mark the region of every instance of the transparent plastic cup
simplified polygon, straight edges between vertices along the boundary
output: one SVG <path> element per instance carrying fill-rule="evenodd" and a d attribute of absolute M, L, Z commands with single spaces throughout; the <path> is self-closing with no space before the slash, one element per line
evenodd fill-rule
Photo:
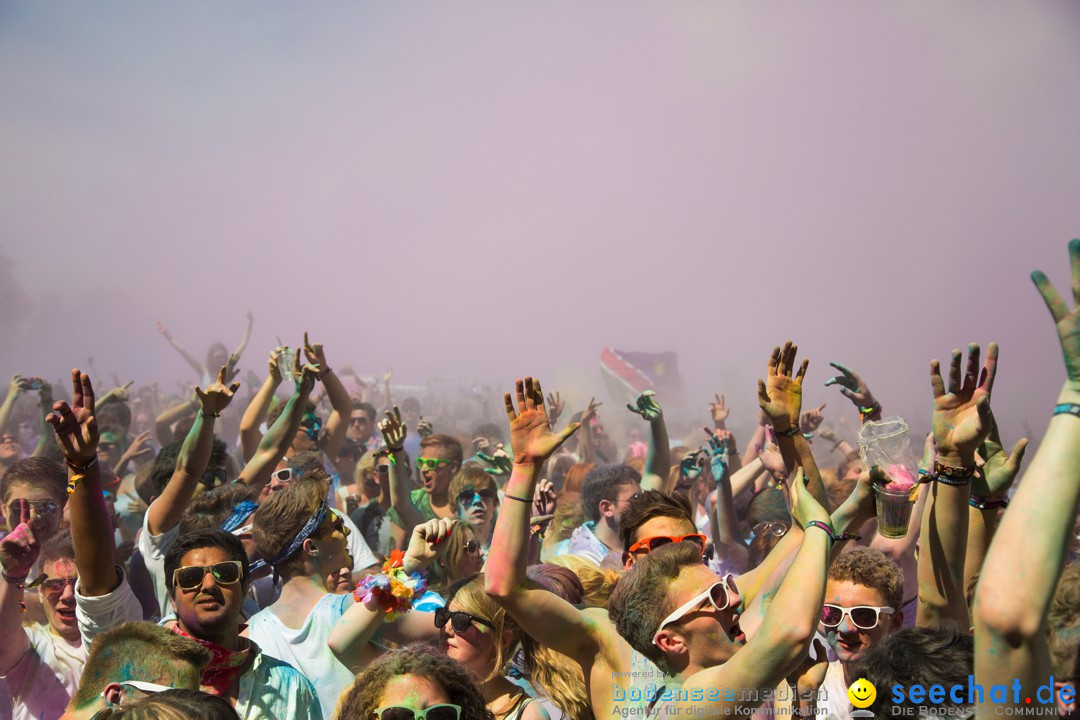
<path fill-rule="evenodd" d="M 294 382 L 293 364 L 295 360 L 295 353 L 287 346 L 283 346 L 283 350 L 278 360 L 278 366 L 282 379 L 283 383 Z"/>
<path fill-rule="evenodd" d="M 896 539 L 906 537 L 914 503 L 915 488 L 901 489 L 891 489 L 887 486 L 875 484 L 873 487 L 878 525 L 877 531 L 883 537 Z"/>

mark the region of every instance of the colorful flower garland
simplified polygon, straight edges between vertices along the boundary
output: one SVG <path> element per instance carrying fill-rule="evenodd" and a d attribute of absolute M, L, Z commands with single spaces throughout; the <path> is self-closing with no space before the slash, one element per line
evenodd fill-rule
<path fill-rule="evenodd" d="M 425 592 L 427 585 L 426 578 L 418 572 L 406 573 L 403 568 L 404 552 L 395 548 L 383 565 L 382 573 L 365 577 L 354 591 L 355 600 L 367 605 L 373 600 L 385 611 L 385 621 L 390 622 L 398 616 L 412 609 L 413 601 Z"/>

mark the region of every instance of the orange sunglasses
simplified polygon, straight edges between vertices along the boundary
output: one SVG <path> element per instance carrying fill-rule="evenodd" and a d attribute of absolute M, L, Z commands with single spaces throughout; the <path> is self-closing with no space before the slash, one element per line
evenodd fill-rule
<path fill-rule="evenodd" d="M 642 551 L 651 552 L 662 546 L 672 543 L 687 541 L 695 543 L 703 552 L 707 539 L 704 534 L 696 533 L 679 536 L 655 536 L 644 538 L 635 543 L 629 548 L 628 553 L 633 554 Z"/>

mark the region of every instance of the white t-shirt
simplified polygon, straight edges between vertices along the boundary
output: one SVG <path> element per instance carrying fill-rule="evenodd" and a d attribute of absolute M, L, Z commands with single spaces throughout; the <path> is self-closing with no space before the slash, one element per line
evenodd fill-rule
<path fill-rule="evenodd" d="M 851 705 L 847 695 L 849 685 L 845 680 L 843 667 L 837 659 L 828 664 L 825 679 L 818 691 L 817 712 L 817 717 L 823 720 L 850 720 Z"/>
<path fill-rule="evenodd" d="M 327 594 L 317 602 L 299 629 L 288 628 L 269 607 L 249 619 L 247 636 L 268 655 L 288 663 L 312 681 L 321 705 L 324 717 L 333 717 L 340 696 L 354 681 L 354 674 L 335 657 L 328 644 L 330 631 L 348 608 L 355 602 L 351 594 L 337 595 Z"/>
<path fill-rule="evenodd" d="M 31 646 L 4 678 L 11 696 L 14 720 L 47 720 L 60 718 L 77 687 L 86 660 L 90 642 L 97 634 L 123 622 L 142 619 L 142 609 L 125 578 L 116 589 L 107 595 L 88 598 L 79 594 L 80 586 L 76 583 L 76 614 L 81 640 L 78 644 L 72 643 L 50 632 L 49 628 L 41 625 L 25 628 Z"/>
<path fill-rule="evenodd" d="M 362 534 L 347 514 L 331 508 L 334 515 L 342 519 L 344 526 L 348 528 L 350 532 L 347 541 L 348 548 L 353 560 L 353 572 L 359 572 L 379 562 L 364 539 Z"/>
<path fill-rule="evenodd" d="M 137 546 L 143 559 L 147 571 L 151 576 L 155 595 L 159 608 L 159 615 L 154 620 L 166 617 L 172 612 L 171 603 L 168 595 L 164 567 L 164 561 L 165 555 L 177 538 L 179 531 L 177 526 L 161 535 L 154 536 L 149 532 L 147 524 L 148 512 L 143 517 L 142 528 L 137 541 Z"/>

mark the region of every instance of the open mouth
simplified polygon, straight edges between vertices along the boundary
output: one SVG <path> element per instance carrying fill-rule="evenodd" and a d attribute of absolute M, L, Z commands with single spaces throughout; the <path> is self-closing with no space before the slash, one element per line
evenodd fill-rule
<path fill-rule="evenodd" d="M 55 614 L 62 619 L 69 622 L 74 622 L 76 619 L 76 613 L 74 608 L 68 609 L 57 608 Z"/>
<path fill-rule="evenodd" d="M 730 637 L 737 642 L 745 642 L 746 638 L 739 624 L 739 618 L 737 615 L 734 621 L 728 630 Z"/>

